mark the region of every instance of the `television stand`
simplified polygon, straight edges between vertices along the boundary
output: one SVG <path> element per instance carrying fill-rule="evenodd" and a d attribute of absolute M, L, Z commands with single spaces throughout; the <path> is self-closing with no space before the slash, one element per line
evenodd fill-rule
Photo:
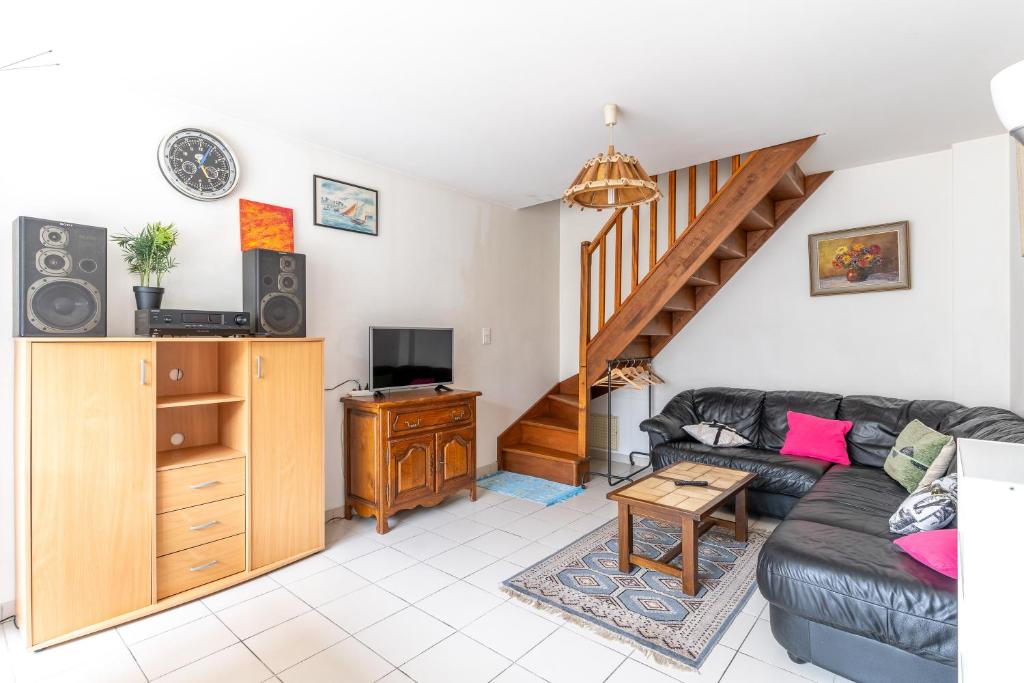
<path fill-rule="evenodd" d="M 458 389 L 442 392 L 425 387 L 419 389 L 395 392 L 382 399 L 365 396 L 344 396 L 344 476 L 345 486 L 344 517 L 349 520 L 353 514 L 376 518 L 376 531 L 382 534 L 388 532 L 388 518 L 400 510 L 438 505 L 444 498 L 463 490 L 469 490 L 471 501 L 476 499 L 476 399 L 481 392 Z"/>
<path fill-rule="evenodd" d="M 454 391 L 449 387 L 443 384 L 439 384 L 434 387 L 435 392 L 440 393 L 445 393 Z"/>

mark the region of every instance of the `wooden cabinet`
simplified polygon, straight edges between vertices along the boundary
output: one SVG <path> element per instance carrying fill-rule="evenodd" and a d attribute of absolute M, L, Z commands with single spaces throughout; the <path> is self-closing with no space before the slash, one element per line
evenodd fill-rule
<path fill-rule="evenodd" d="M 345 513 L 349 518 L 353 510 L 359 515 L 376 517 L 378 533 L 388 532 L 387 517 L 397 510 L 435 505 L 446 496 L 463 489 L 468 489 L 472 500 L 476 499 L 476 428 L 475 421 L 477 392 L 458 390 L 442 393 L 429 389 L 396 392 L 381 401 L 367 397 L 348 397 L 344 399 L 345 409 L 344 429 L 346 498 Z"/>
<path fill-rule="evenodd" d="M 282 344 L 277 341 L 252 342 L 253 380 L 252 384 L 251 499 L 253 525 L 251 536 L 252 567 L 257 568 L 324 546 L 323 402 L 322 353 L 321 345 L 301 344 Z"/>
<path fill-rule="evenodd" d="M 322 341 L 315 339 L 17 339 L 16 344 L 15 474 L 17 617 L 30 648 L 44 647 L 171 607 L 241 582 L 322 549 L 324 526 Z"/>

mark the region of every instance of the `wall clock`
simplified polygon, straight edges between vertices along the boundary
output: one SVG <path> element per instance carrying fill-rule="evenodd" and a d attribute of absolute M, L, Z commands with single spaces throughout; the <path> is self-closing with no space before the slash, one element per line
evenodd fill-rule
<path fill-rule="evenodd" d="M 158 151 L 158 158 L 161 171 L 170 185 L 183 194 L 193 199 L 207 201 L 223 198 L 234 189 L 238 181 L 239 171 L 235 154 L 227 143 L 209 132 L 193 128 L 184 128 L 170 134 L 161 141 Z"/>

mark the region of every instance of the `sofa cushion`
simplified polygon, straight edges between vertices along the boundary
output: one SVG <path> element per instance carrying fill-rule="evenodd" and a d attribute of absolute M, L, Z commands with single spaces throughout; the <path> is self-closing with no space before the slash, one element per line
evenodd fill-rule
<path fill-rule="evenodd" d="M 934 429 L 941 431 L 940 424 L 950 413 L 960 408 L 960 404 L 949 401 L 925 400 L 916 401 L 875 396 L 846 396 L 841 400 L 837 418 L 854 422 L 854 426 L 847 436 L 849 456 L 853 462 L 877 467 L 881 467 L 903 428 L 915 419 Z"/>
<path fill-rule="evenodd" d="M 770 391 L 765 393 L 761 419 L 755 446 L 767 450 L 780 450 L 785 440 L 788 430 L 787 411 L 793 411 L 835 420 L 842 396 L 834 394 L 806 391 Z"/>
<path fill-rule="evenodd" d="M 762 405 L 765 392 L 757 390 L 714 387 L 693 391 L 693 404 L 699 419 L 683 424 L 691 424 L 695 422 L 714 421 L 728 425 L 750 441 L 754 440 L 758 429 L 762 413 Z"/>
<path fill-rule="evenodd" d="M 662 465 L 681 460 L 751 472 L 758 475 L 749 485 L 750 489 L 799 497 L 808 492 L 828 469 L 832 463 L 809 458 L 785 456 L 773 451 L 743 447 L 714 447 L 690 441 L 675 441 L 655 446 L 655 464 Z"/>
<path fill-rule="evenodd" d="M 890 540 L 896 537 L 889 531 L 889 519 L 907 495 L 905 490 L 882 470 L 872 467 L 854 465 L 849 467 L 834 467 L 824 474 L 814 488 L 805 495 L 785 519 L 810 521 L 855 531 Z"/>
<path fill-rule="evenodd" d="M 957 582 L 918 563 L 894 545 L 890 539 L 804 519 L 793 519 L 792 515 L 775 530 L 761 550 L 757 575 L 759 589 L 769 602 L 792 614 L 882 642 L 946 665 L 956 666 L 957 640 Z M 806 497 L 794 509 L 794 513 L 806 504 Z"/>

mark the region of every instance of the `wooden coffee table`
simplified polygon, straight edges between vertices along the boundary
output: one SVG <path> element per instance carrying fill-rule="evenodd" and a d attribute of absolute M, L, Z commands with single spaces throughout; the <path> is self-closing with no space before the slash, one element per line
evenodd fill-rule
<path fill-rule="evenodd" d="M 699 537 L 712 526 L 720 526 L 734 530 L 736 541 L 747 541 L 746 486 L 757 476 L 749 472 L 687 462 L 681 462 L 647 476 L 635 482 L 608 493 L 607 498 L 618 503 L 619 546 L 619 570 L 628 573 L 632 564 L 668 574 L 680 574 L 684 593 L 693 596 L 700 589 L 697 580 L 697 546 Z M 656 559 L 652 559 L 632 553 L 632 518 L 634 514 L 680 525 L 682 529 L 681 543 Z M 714 517 L 711 514 L 729 501 L 734 501 L 735 522 Z M 674 480 L 706 480 L 709 486 L 677 486 Z M 682 553 L 681 571 L 667 563 Z"/>

